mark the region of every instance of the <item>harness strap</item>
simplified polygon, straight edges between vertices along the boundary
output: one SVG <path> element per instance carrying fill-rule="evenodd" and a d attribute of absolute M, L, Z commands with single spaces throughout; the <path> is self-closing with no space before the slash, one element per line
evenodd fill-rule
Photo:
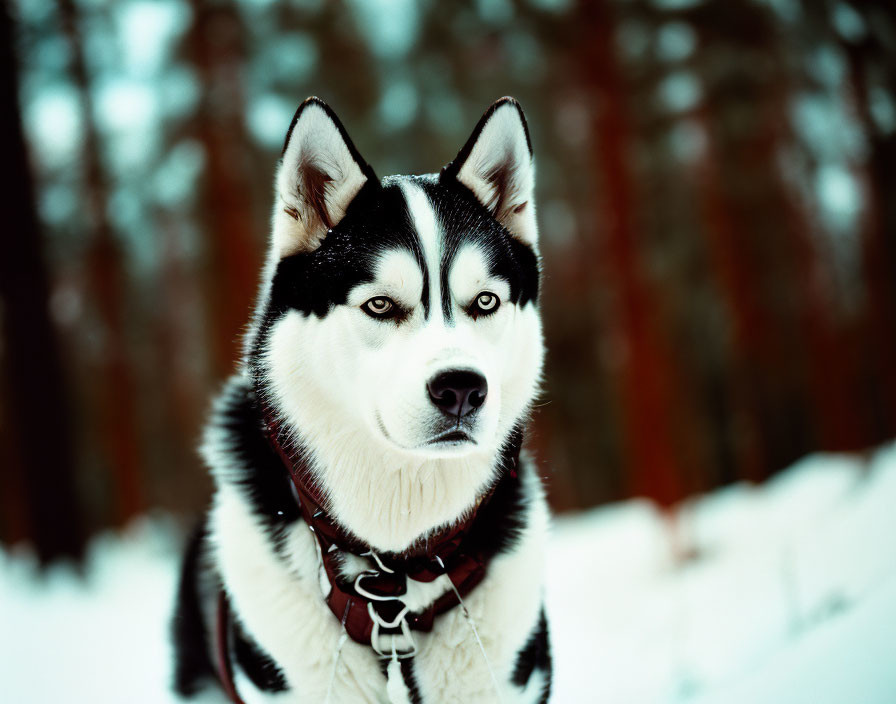
<path fill-rule="evenodd" d="M 462 599 L 484 579 L 489 558 L 481 549 L 468 545 L 465 539 L 476 518 L 502 483 L 519 481 L 518 464 L 522 441 L 521 429 L 515 430 L 505 451 L 499 479 L 473 509 L 467 518 L 401 553 L 376 555 L 365 544 L 333 520 L 325 509 L 325 499 L 309 468 L 280 425 L 274 411 L 263 402 L 258 405 L 262 415 L 264 435 L 285 466 L 301 516 L 315 536 L 330 589 L 324 600 L 351 639 L 380 653 L 378 645 L 372 642 L 376 622 L 379 635 L 409 635 L 410 630 L 429 632 L 433 628 L 435 617 L 463 604 Z M 223 588 L 219 593 L 216 620 L 215 654 L 221 686 L 233 704 L 245 704 L 236 691 L 230 657 L 231 620 L 228 600 Z M 446 574 L 452 588 L 422 612 L 410 613 L 398 597 L 406 593 L 408 578 L 423 582 L 431 582 Z M 346 584 L 339 571 L 339 552 L 347 552 L 363 558 L 372 557 L 377 567 L 361 574 L 354 584 Z"/>
<path fill-rule="evenodd" d="M 340 573 L 340 552 L 348 552 L 360 557 L 371 556 L 370 548 L 332 519 L 326 509 L 324 494 L 289 432 L 284 431 L 274 410 L 262 402 L 260 406 L 265 436 L 285 467 L 302 517 L 317 539 L 324 570 L 330 588 L 325 600 L 334 616 L 344 622 L 346 631 L 355 643 L 370 646 L 375 624 L 369 609 L 373 607 L 384 622 L 392 621 L 401 605 L 394 600 L 406 592 L 406 579 L 430 583 L 446 573 L 457 591 L 449 590 L 425 611 L 406 614 L 406 624 L 412 630 L 427 632 L 432 629 L 435 617 L 453 608 L 484 579 L 489 558 L 477 548 L 466 545 L 464 540 L 481 510 L 490 500 L 501 483 L 518 481 L 518 464 L 523 432 L 515 430 L 504 456 L 500 477 L 465 520 L 446 528 L 439 534 L 410 547 L 402 553 L 376 556 L 377 566 L 385 565 L 386 570 L 378 569 L 364 578 L 363 590 L 382 598 L 370 598 L 358 592 L 354 585 L 345 583 Z M 380 635 L 399 635 L 401 628 L 379 628 Z"/>
<path fill-rule="evenodd" d="M 219 591 L 216 618 L 215 650 L 219 681 L 227 697 L 235 704 L 245 704 L 239 696 L 235 685 L 230 657 L 230 641 L 231 625 L 229 603 L 223 589 Z"/>

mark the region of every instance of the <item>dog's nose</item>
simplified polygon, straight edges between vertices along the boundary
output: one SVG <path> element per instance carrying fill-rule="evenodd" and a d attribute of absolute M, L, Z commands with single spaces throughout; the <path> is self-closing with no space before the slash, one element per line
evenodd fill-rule
<path fill-rule="evenodd" d="M 450 370 L 438 374 L 426 383 L 431 401 L 441 410 L 450 416 L 463 417 L 472 413 L 484 403 L 487 393 L 487 380 L 480 374 L 470 370 Z"/>

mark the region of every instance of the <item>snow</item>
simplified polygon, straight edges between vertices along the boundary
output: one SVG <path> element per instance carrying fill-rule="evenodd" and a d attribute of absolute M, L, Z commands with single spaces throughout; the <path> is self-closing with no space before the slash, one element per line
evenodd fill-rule
<path fill-rule="evenodd" d="M 38 578 L 33 558 L 27 553 L 14 550 L 0 557 L 0 651 L 0 681 L 4 682 L 4 700 L 11 702 L 162 702 L 169 698 L 164 691 L 168 676 L 167 612 L 174 593 L 176 539 L 172 526 L 162 519 L 135 522 L 123 535 L 105 534 L 92 541 L 83 579 L 68 564 L 52 568 L 43 580 Z"/>
<path fill-rule="evenodd" d="M 890 543 L 896 532 L 896 450 L 896 443 L 866 457 L 817 455 L 806 458 L 763 486 L 735 485 L 685 503 L 670 519 L 646 501 L 631 501 L 557 519 L 552 534 L 547 595 L 556 669 L 554 702 L 741 704 L 785 702 L 789 704 L 887 703 L 896 701 L 896 670 L 891 663 L 896 644 L 896 552 Z M 6 702 L 121 702 L 168 702 L 170 647 L 167 640 L 168 614 L 173 598 L 180 536 L 172 518 L 154 515 L 137 521 L 120 534 L 103 534 L 92 542 L 82 576 L 67 566 L 56 566 L 41 578 L 30 552 L 20 547 L 0 549 L 0 679 Z"/>
<path fill-rule="evenodd" d="M 853 457 L 816 455 L 806 458 L 762 487 L 732 486 L 683 506 L 677 516 L 676 533 L 695 558 L 685 562 L 674 560 L 669 522 L 647 504 L 634 502 L 558 521 L 549 562 L 548 608 L 553 631 L 557 673 L 556 702 L 801 702 L 896 702 L 896 669 L 890 664 L 896 648 L 896 554 L 889 537 L 896 535 L 896 444 L 878 451 L 867 463 Z"/>

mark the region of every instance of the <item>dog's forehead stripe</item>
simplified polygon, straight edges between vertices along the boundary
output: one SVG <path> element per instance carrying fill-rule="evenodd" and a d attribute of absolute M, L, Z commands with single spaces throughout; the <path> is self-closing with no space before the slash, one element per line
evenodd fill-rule
<path fill-rule="evenodd" d="M 413 228 L 417 235 L 420 246 L 422 250 L 424 283 L 424 298 L 423 303 L 426 316 L 434 309 L 431 305 L 432 292 L 437 290 L 437 282 L 432 280 L 433 273 L 439 271 L 439 254 L 441 239 L 440 227 L 433 207 L 425 193 L 419 185 L 411 181 L 404 181 L 401 186 L 407 205 L 409 217 Z"/>
<path fill-rule="evenodd" d="M 441 312 L 443 322 L 450 326 L 454 321 L 454 303 L 450 275 L 456 263 L 458 254 L 470 245 L 474 245 L 490 276 L 505 280 L 510 285 L 510 302 L 523 305 L 538 298 L 538 262 L 532 248 L 506 233 L 481 205 L 472 201 L 472 196 L 451 192 L 436 181 L 418 177 L 411 177 L 400 180 L 400 188 L 406 202 L 409 225 L 414 234 L 424 282 L 423 301 L 425 314 L 428 320 L 431 300 L 441 305 L 433 305 L 431 309 Z"/>
<path fill-rule="evenodd" d="M 442 243 L 441 273 L 443 292 L 448 291 L 448 275 L 454 265 L 457 254 L 468 244 L 475 244 L 480 247 L 491 276 L 506 281 L 510 287 L 510 302 L 524 306 L 531 301 L 537 301 L 539 281 L 539 266 L 537 256 L 532 248 L 507 232 L 474 197 L 472 193 L 462 187 L 452 187 L 436 181 L 429 182 L 423 181 L 421 186 L 434 206 L 441 229 Z M 450 312 L 451 306 L 450 298 L 443 298 L 443 307 Z"/>

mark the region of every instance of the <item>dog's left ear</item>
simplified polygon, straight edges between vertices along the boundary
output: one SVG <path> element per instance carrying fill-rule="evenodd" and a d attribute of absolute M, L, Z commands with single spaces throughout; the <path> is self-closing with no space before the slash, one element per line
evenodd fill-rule
<path fill-rule="evenodd" d="M 335 113 L 320 99 L 312 97 L 304 101 L 297 111 L 287 134 L 282 157 L 276 178 L 277 201 L 275 206 L 273 226 L 273 246 L 281 258 L 295 253 L 314 250 L 321 244 L 327 233 L 344 217 L 349 205 L 367 183 L 378 183 L 375 174 L 359 154 Z"/>
<path fill-rule="evenodd" d="M 444 181 L 453 179 L 469 189 L 474 195 L 509 232 L 531 246 L 536 246 L 537 238 L 534 198 L 534 161 L 527 124 L 519 103 L 514 98 L 504 97 L 493 104 L 482 117 L 465 145 L 454 160 L 443 169 L 440 178 Z"/>

